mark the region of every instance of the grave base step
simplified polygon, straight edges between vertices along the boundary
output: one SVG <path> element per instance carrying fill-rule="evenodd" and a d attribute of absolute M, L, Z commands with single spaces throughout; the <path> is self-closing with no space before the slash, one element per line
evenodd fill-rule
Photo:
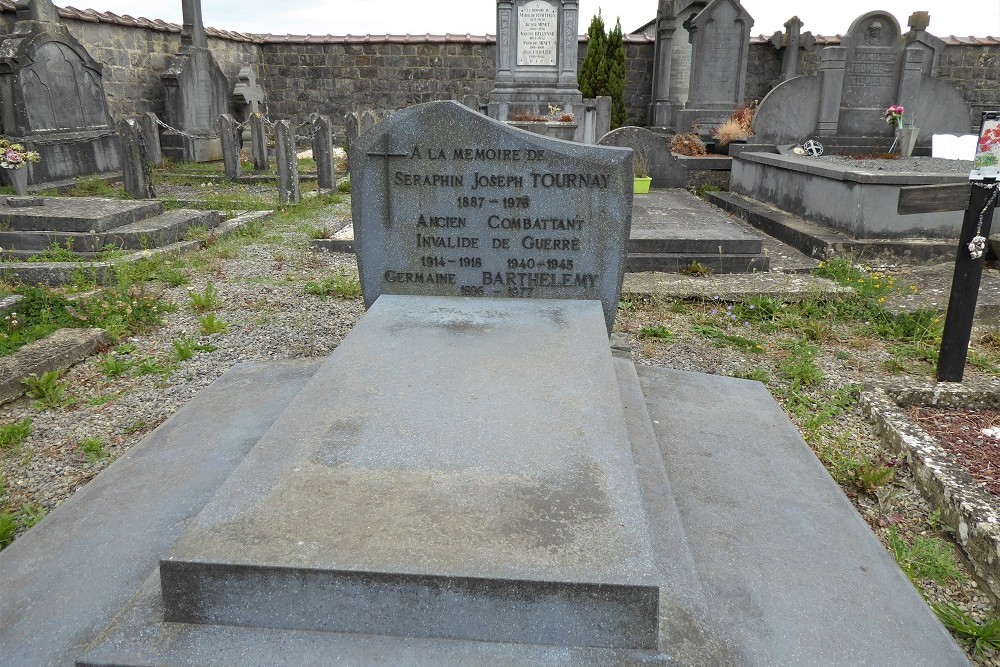
<path fill-rule="evenodd" d="M 626 263 L 626 273 L 637 273 L 649 271 L 671 273 L 678 273 L 690 268 L 693 262 L 697 262 L 715 274 L 767 272 L 770 266 L 770 258 L 762 254 L 704 254 L 676 253 L 629 253 Z"/>
<path fill-rule="evenodd" d="M 218 212 L 178 209 L 116 227 L 111 231 L 95 233 L 43 231 L 20 231 L 0 232 L 0 247 L 5 248 L 5 256 L 16 258 L 26 258 L 53 247 L 71 249 L 73 253 L 83 258 L 92 257 L 110 245 L 125 250 L 137 250 L 158 248 L 184 239 L 188 232 L 196 228 L 213 229 L 220 224 L 221 218 Z"/>
<path fill-rule="evenodd" d="M 739 217 L 754 227 L 812 257 L 823 260 L 839 257 L 879 258 L 937 262 L 954 261 L 958 240 L 922 239 L 856 239 L 836 230 L 826 227 L 764 204 L 746 196 L 728 192 L 709 193 L 710 202 Z"/>
<path fill-rule="evenodd" d="M 8 206 L 6 197 L 0 197 L 0 228 L 11 231 L 33 231 L 44 229 L 61 232 L 102 232 L 163 213 L 162 204 L 155 200 L 139 201 L 93 198 L 43 197 L 44 206 Z"/>
<path fill-rule="evenodd" d="M 762 252 L 763 240 L 759 238 L 697 237 L 693 235 L 687 238 L 650 238 L 642 235 L 644 230 L 634 230 L 628 244 L 628 254 L 649 254 L 653 253 L 666 254 L 688 253 L 705 255 L 709 254 L 726 255 L 735 254 L 758 255 Z"/>

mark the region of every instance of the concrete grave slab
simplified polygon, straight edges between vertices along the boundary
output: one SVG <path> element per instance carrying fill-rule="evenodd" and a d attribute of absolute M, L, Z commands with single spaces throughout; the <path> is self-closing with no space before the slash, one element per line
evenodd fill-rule
<path fill-rule="evenodd" d="M 380 294 L 591 299 L 602 301 L 609 332 L 618 306 L 632 206 L 632 166 L 630 150 L 579 145 L 520 131 L 449 100 L 421 105 L 398 112 L 359 137 L 351 148 L 352 213 L 361 282 L 368 307 Z"/>
<path fill-rule="evenodd" d="M 625 420 L 619 396 L 598 302 L 383 296 L 378 300 L 175 545 L 160 565 L 167 620 L 171 621 L 509 642 L 649 649 L 657 647 L 659 590 L 647 521 L 636 482 Z"/>

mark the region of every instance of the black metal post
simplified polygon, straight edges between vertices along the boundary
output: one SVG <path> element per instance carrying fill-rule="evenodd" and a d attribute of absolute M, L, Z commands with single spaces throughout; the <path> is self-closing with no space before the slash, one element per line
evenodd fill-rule
<path fill-rule="evenodd" d="M 970 253 L 969 244 L 977 234 L 988 239 L 996 202 L 997 179 L 987 178 L 980 181 L 973 181 L 969 206 L 964 217 L 958 249 L 950 297 L 937 367 L 937 380 L 943 382 L 961 382 L 963 378 L 983 269 L 983 257 L 974 258 Z"/>

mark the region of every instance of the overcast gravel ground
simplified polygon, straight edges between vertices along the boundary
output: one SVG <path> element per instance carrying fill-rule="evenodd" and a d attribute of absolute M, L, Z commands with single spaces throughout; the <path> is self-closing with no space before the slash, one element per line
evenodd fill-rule
<path fill-rule="evenodd" d="M 0 498 L 8 510 L 51 510 L 237 362 L 328 355 L 364 312 L 360 298 L 344 299 L 305 294 L 306 284 L 341 272 L 356 277 L 354 256 L 316 254 L 308 249 L 308 228 L 335 227 L 350 212 L 348 199 L 322 210 L 307 220 L 281 224 L 265 223 L 265 233 L 254 240 L 223 240 L 181 263 L 189 282 L 179 287 L 161 286 L 164 300 L 177 308 L 164 316 L 164 325 L 122 342 L 118 355 L 133 362 L 131 371 L 109 378 L 99 355 L 73 367 L 64 375 L 75 403 L 68 408 L 37 409 L 25 398 L 0 407 L 0 425 L 31 418 L 32 433 L 18 449 L 4 453 L 0 466 L 7 485 Z M 619 312 L 618 330 L 626 335 L 637 363 L 727 375 L 766 374 L 773 393 L 781 394 L 780 364 L 785 357 L 780 336 L 749 333 L 766 350 L 763 355 L 717 345 L 692 330 L 694 323 L 722 316 L 717 305 L 707 301 L 670 304 L 665 302 L 635 303 Z M 845 488 L 857 508 L 883 542 L 891 525 L 905 536 L 941 534 L 933 525 L 932 510 L 916 490 L 906 470 L 899 468 L 888 498 L 880 499 Z M 847 333 L 838 333 L 815 361 L 825 374 L 823 391 L 884 377 L 886 350 Z M 967 580 L 939 584 L 920 582 L 929 600 L 951 600 L 980 620 L 992 613 L 993 605 L 964 568 Z M 889 458 L 870 425 L 851 408 L 837 417 L 831 430 L 874 460 Z M 225 333 L 200 334 L 199 313 L 192 310 L 190 293 L 202 293 L 211 282 L 222 301 L 213 314 L 229 326 Z M 187 336 L 215 350 L 198 352 L 188 361 L 171 362 L 172 341 Z M 100 439 L 108 456 L 87 463 L 80 445 L 86 438 Z M 670 329 L 674 338 L 665 342 L 639 337 L 643 326 L 658 325 Z M 175 363 L 173 370 L 137 375 L 142 360 L 148 365 Z M 990 652 L 974 659 L 980 664 L 1000 666 L 1000 658 Z M 911 372 L 927 374 L 924 367 Z"/>

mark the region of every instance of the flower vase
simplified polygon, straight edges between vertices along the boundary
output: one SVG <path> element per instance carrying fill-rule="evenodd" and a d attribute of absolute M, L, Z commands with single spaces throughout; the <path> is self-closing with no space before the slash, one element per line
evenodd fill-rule
<path fill-rule="evenodd" d="M 897 140 L 899 147 L 901 157 L 910 157 L 912 154 L 919 136 L 920 128 L 905 127 L 897 129 Z"/>
<path fill-rule="evenodd" d="M 25 167 L 15 169 L 8 169 L 4 170 L 15 191 L 18 196 L 24 196 L 28 194 L 28 169 Z"/>

